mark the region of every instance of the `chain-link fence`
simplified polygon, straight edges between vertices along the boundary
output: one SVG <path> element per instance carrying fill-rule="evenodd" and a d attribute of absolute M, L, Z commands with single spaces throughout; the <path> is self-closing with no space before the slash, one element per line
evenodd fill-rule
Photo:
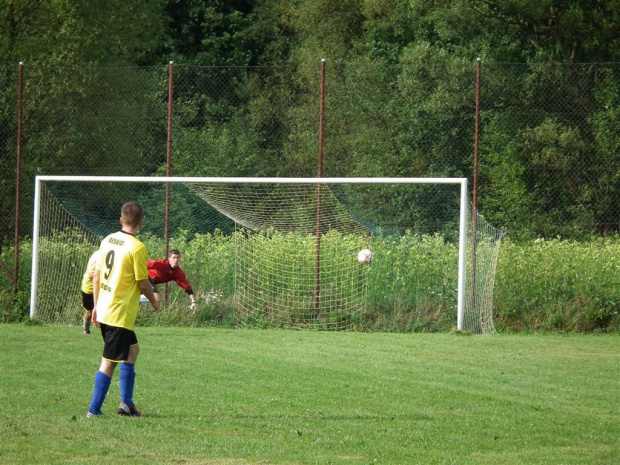
<path fill-rule="evenodd" d="M 476 63 L 458 59 L 438 61 L 414 56 L 409 64 L 370 63 L 326 63 L 324 141 L 319 139 L 320 63 L 274 67 L 204 67 L 179 65 L 142 68 L 23 68 L 23 96 L 20 116 L 18 71 L 2 78 L 0 129 L 1 155 L 0 249 L 2 290 L 13 286 L 15 221 L 18 217 L 20 236 L 26 240 L 32 228 L 33 181 L 36 174 L 93 175 L 159 175 L 188 176 L 249 176 L 314 177 L 317 173 L 317 153 L 322 142 L 324 176 L 472 177 L 474 170 L 474 143 L 476 112 Z M 485 63 L 481 66 L 480 107 L 480 155 L 478 207 L 488 220 L 514 236 L 539 237 L 602 235 L 620 231 L 620 125 L 619 100 L 620 64 L 525 64 Z M 18 134 L 21 129 L 20 198 L 16 205 Z M 100 209 L 111 207 L 102 198 Z"/>
<path fill-rule="evenodd" d="M 501 63 L 483 65 L 481 92 L 481 205 L 491 222 L 501 224 L 516 233 L 527 233 L 535 237 L 581 237 L 589 235 L 606 235 L 620 231 L 620 64 L 540 64 L 532 65 Z"/>
<path fill-rule="evenodd" d="M 15 276 L 19 272 L 15 264 L 16 256 L 14 249 L 14 237 L 20 231 L 15 231 L 16 211 L 17 164 L 18 156 L 17 149 L 18 129 L 18 72 L 10 76 L 0 75 L 0 88 L 2 92 L 0 96 L 0 103 L 2 110 L 0 114 L 0 155 L 1 159 L 0 168 L 0 291 L 16 289 Z"/>

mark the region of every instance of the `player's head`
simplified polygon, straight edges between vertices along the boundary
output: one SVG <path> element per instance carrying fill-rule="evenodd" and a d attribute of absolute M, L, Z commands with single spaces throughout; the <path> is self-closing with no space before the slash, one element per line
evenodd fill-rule
<path fill-rule="evenodd" d="M 122 206 L 121 213 L 121 225 L 133 228 L 138 228 L 142 225 L 143 217 L 143 210 L 140 204 L 136 201 L 129 201 Z"/>
<path fill-rule="evenodd" d="M 168 257 L 169 263 L 172 268 L 174 268 L 178 267 L 180 262 L 181 256 L 180 251 L 176 249 L 171 249 L 168 255 Z"/>

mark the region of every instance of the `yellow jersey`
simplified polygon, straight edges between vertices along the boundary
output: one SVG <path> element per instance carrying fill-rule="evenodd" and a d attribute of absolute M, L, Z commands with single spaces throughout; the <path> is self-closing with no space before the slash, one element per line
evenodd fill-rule
<path fill-rule="evenodd" d="M 81 291 L 87 294 L 93 294 L 92 272 L 94 274 L 96 264 L 98 260 L 99 256 L 99 250 L 93 252 L 88 260 L 86 270 L 83 276 L 81 286 Z"/>
<path fill-rule="evenodd" d="M 96 266 L 100 278 L 98 298 L 96 303 L 97 319 L 100 323 L 132 330 L 139 311 L 140 292 L 138 281 L 148 279 L 147 258 L 147 250 L 144 244 L 134 236 L 123 231 L 119 231 L 108 236 L 102 241 L 99 251 L 99 259 Z"/>

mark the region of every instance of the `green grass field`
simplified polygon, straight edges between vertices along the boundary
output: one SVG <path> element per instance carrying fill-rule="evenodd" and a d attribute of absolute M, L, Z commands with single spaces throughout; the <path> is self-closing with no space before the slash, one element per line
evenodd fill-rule
<path fill-rule="evenodd" d="M 146 415 L 141 418 L 120 417 L 114 413 L 118 404 L 118 372 L 103 408 L 106 417 L 85 419 L 102 347 L 99 331 L 84 337 L 77 327 L 0 325 L 0 464 L 65 463 L 290 464 L 620 464 L 620 336 L 616 335 L 504 335 L 491 337 L 444 334 L 406 334 L 209 329 L 203 328 L 136 328 L 142 349 L 137 366 L 135 402 Z"/>

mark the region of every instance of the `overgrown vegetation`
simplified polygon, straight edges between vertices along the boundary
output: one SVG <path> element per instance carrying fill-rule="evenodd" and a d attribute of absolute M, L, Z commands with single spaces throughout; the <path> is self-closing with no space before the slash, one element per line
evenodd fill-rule
<path fill-rule="evenodd" d="M 504 241 L 500 250 L 494 304 L 496 320 L 500 327 L 514 331 L 533 330 L 556 331 L 618 331 L 620 327 L 620 287 L 619 283 L 620 269 L 620 236 L 604 238 L 592 238 L 588 241 L 562 240 L 558 239 L 523 242 Z"/>
<path fill-rule="evenodd" d="M 556 239 L 547 241 L 521 242 L 506 240 L 501 246 L 496 279 L 494 313 L 496 328 L 500 331 L 609 332 L 620 330 L 620 264 L 613 258 L 620 256 L 620 237 L 610 237 L 581 242 Z M 370 269 L 367 311 L 357 328 L 369 331 L 416 332 L 450 331 L 456 317 L 454 284 L 444 276 L 456 274 L 456 248 L 439 237 L 428 236 L 422 237 L 405 236 L 396 242 L 376 240 L 374 246 L 376 257 Z M 198 295 L 199 312 L 195 315 L 188 312 L 186 295 L 174 284 L 169 286 L 169 304 L 165 311 L 151 314 L 145 310 L 141 316 L 141 325 L 198 326 L 234 326 L 234 244 L 231 236 L 218 233 L 193 236 L 181 233 L 172 239 L 170 247 L 183 250 L 183 266 Z M 29 294 L 23 290 L 14 298 L 7 283 L 2 283 L 0 295 L 0 322 L 14 322 L 26 319 L 28 315 Z M 22 259 L 23 276 L 30 276 L 30 253 L 26 243 L 23 248 Z M 162 240 L 148 235 L 144 239 L 150 250 L 162 250 Z M 75 278 L 75 294 L 79 294 L 79 278 Z M 21 289 L 28 289 L 28 279 L 23 279 Z M 437 273 L 439 266 L 445 271 Z"/>

